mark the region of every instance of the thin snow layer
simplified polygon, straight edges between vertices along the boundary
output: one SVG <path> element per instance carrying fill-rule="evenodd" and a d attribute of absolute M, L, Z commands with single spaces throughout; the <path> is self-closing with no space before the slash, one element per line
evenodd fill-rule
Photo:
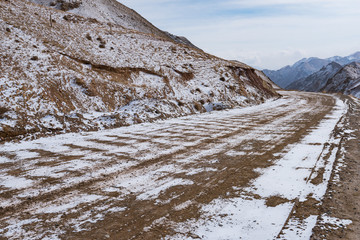
<path fill-rule="evenodd" d="M 152 165 L 146 168 L 130 169 L 137 165 L 160 156 L 174 153 L 192 146 L 196 146 L 204 137 L 213 136 L 223 136 L 231 132 L 230 128 L 234 126 L 230 118 L 244 116 L 244 125 L 252 125 L 245 116 L 254 112 L 274 114 L 271 109 L 287 104 L 292 109 L 292 102 L 301 103 L 300 101 L 283 98 L 275 101 L 269 101 L 261 105 L 246 108 L 207 113 L 152 123 L 147 123 L 97 132 L 81 133 L 70 133 L 29 141 L 24 140 L 18 143 L 6 143 L 0 146 L 1 160 L 5 165 L 0 172 L 1 184 L 0 193 L 12 192 L 16 191 L 12 198 L 1 198 L 0 206 L 4 208 L 17 206 L 25 199 L 36 197 L 43 194 L 55 194 L 83 182 L 92 181 L 108 176 L 106 181 L 99 181 L 88 191 L 84 192 L 70 191 L 66 196 L 50 202 L 42 202 L 29 206 L 27 210 L 34 213 L 33 218 L 46 216 L 50 215 L 52 220 L 48 220 L 49 224 L 57 221 L 64 214 L 71 212 L 80 216 L 68 221 L 74 231 L 82 231 L 87 229 L 89 223 L 95 223 L 103 218 L 107 214 L 124 211 L 127 206 L 121 201 L 130 194 L 136 194 L 137 200 L 142 201 L 154 200 L 173 187 L 184 185 L 191 185 L 195 183 L 185 177 L 205 172 L 217 171 L 212 167 L 199 168 L 196 164 L 199 157 L 209 157 L 221 151 L 230 145 L 250 138 L 250 134 L 226 141 L 218 146 L 195 150 L 192 155 L 183 155 L 164 165 Z M 14 226 L 13 222 L 22 222 L 24 217 L 19 215 L 15 215 L 10 218 L 3 219 L 4 228 L 0 230 L 0 234 L 5 235 L 15 232 L 9 239 L 19 239 L 28 236 L 36 236 L 43 238 L 51 236 L 55 239 L 62 234 L 58 230 L 43 229 L 42 220 L 32 223 L 42 233 L 24 232 L 27 224 Z M 261 138 L 264 129 L 260 128 L 258 132 L 252 132 Z M 115 199 L 109 197 L 112 193 L 119 194 L 119 198 Z M 174 177 L 177 173 L 185 174 L 184 178 Z M 18 169 L 21 174 L 14 174 L 13 168 Z M 217 159 L 208 159 L 209 163 L 215 163 Z M 190 135 L 185 141 L 183 135 Z M 161 200 L 156 200 L 156 204 L 161 204 Z M 290 116 L 283 118 L 290 120 L 292 115 Z M 275 121 L 269 124 L 280 124 Z M 202 129 L 207 130 L 201 135 Z M 96 209 L 99 205 L 103 209 Z M 51 183 L 46 182 L 51 178 Z M 187 206 L 179 206 L 180 209 Z M 87 209 L 91 207 L 92 211 Z"/>
<path fill-rule="evenodd" d="M 186 239 L 198 238 L 205 239 L 269 239 L 273 239 L 279 236 L 285 224 L 291 230 L 282 231 L 281 239 L 309 239 L 318 216 L 312 216 L 304 220 L 292 218 L 287 223 L 287 218 L 292 212 L 294 201 L 306 201 L 309 195 L 318 200 L 323 199 L 335 160 L 336 149 L 330 149 L 330 144 L 338 144 L 340 140 L 331 135 L 334 128 L 346 111 L 346 106 L 341 100 L 337 99 L 333 112 L 324 118 L 321 123 L 297 144 L 291 145 L 275 165 L 260 171 L 262 175 L 258 178 L 245 190 L 248 194 L 232 199 L 218 199 L 202 207 L 203 217 L 199 220 L 190 220 L 184 223 L 174 224 L 176 229 L 179 233 L 175 239 L 182 239 L 190 233 L 194 233 Z M 290 201 L 274 207 L 268 207 L 264 200 L 274 196 L 279 196 Z M 325 169 L 322 182 L 316 186 L 309 181 L 316 177 L 312 173 L 321 168 Z M 262 199 L 253 199 L 254 194 Z M 167 239 L 173 239 L 170 235 Z"/>
<path fill-rule="evenodd" d="M 52 213 L 65 212 L 69 210 L 70 209 L 74 208 L 80 204 L 88 203 L 91 202 L 99 200 L 102 196 L 92 195 L 80 195 L 73 198 L 57 200 L 57 203 L 54 204 L 44 208 L 39 209 L 36 213 Z M 59 202 L 61 202 L 61 205 L 59 205 Z"/>
<path fill-rule="evenodd" d="M 341 117 L 346 111 L 346 107 L 344 103 L 338 99 L 337 104 L 333 113 L 320 123 L 320 125 L 304 138 L 302 142 L 289 147 L 288 153 L 284 155 L 282 159 L 269 169 L 265 169 L 262 174 L 253 184 L 252 188 L 254 193 L 258 194 L 263 197 L 268 197 L 276 195 L 280 195 L 288 199 L 298 199 L 305 202 L 307 196 L 312 193 L 314 198 L 321 200 L 326 191 L 328 179 L 329 181 L 335 158 L 336 151 L 330 151 L 330 145 L 339 143 L 340 139 L 329 138 L 335 126 Z M 312 176 L 312 170 L 321 168 L 325 168 L 324 181 L 318 185 L 309 184 L 309 181 Z M 324 157 L 329 153 L 331 154 L 329 160 Z M 330 144 L 324 147 L 324 143 Z"/>
<path fill-rule="evenodd" d="M 113 25 L 110 32 L 107 24 L 84 18 L 60 11 L 56 11 L 39 5 L 30 4 L 26 1 L 12 0 L 11 5 L 0 0 L 0 6 L 4 19 L 0 19 L 0 53 L 2 74 L 0 76 L 0 140 L 17 136 L 22 137 L 36 133 L 69 132 L 79 130 L 99 130 L 172 117 L 178 117 L 198 113 L 212 110 L 207 104 L 213 105 L 217 108 L 231 108 L 261 103 L 265 99 L 278 96 L 272 88 L 262 80 L 261 75 L 254 75 L 255 70 L 243 64 L 231 62 L 214 57 L 202 51 L 149 35 L 124 28 L 119 25 Z M 53 28 L 48 25 L 49 13 L 54 21 Z"/>
<path fill-rule="evenodd" d="M 352 221 L 348 219 L 341 219 L 333 217 L 328 216 L 327 214 L 323 214 L 321 217 L 320 223 L 323 224 L 329 224 L 334 226 L 334 228 L 338 228 L 346 226 L 352 224 Z"/>
<path fill-rule="evenodd" d="M 171 187 L 181 185 L 189 185 L 193 184 L 193 182 L 189 180 L 179 179 L 167 179 L 167 181 L 160 186 L 143 193 L 137 197 L 137 199 L 144 200 L 149 200 L 154 199 L 158 197 L 160 193 Z"/>
<path fill-rule="evenodd" d="M 0 176 L 0 185 L 11 189 L 17 189 L 26 188 L 34 184 L 32 180 L 21 177 L 17 177 L 6 175 L 8 176 Z"/>
<path fill-rule="evenodd" d="M 269 101 L 264 104 L 247 108 L 207 113 L 152 123 L 147 123 L 120 128 L 96 132 L 64 134 L 30 141 L 23 140 L 18 143 L 6 143 L 0 146 L 0 153 L 5 153 L 1 161 L 5 162 L 4 169 L 0 171 L 0 177 L 15 182 L 25 181 L 24 188 L 8 184 L 0 189 L 0 193 L 16 192 L 11 199 L 1 198 L 0 207 L 15 207 L 21 204 L 23 200 L 45 194 L 65 193 L 57 200 L 40 201 L 28 206 L 26 210 L 35 214 L 31 218 L 46 218 L 47 224 L 54 223 L 65 214 L 70 213 L 77 216 L 65 222 L 71 227 L 71 231 L 87 231 L 90 225 L 105 218 L 107 214 L 126 211 L 128 196 L 135 196 L 137 201 L 154 201 L 156 205 L 166 203 L 164 199 L 173 187 L 188 186 L 196 183 L 187 178 L 202 172 L 221 171 L 226 169 L 213 169 L 211 165 L 219 161 L 213 156 L 227 149 L 233 149 L 226 153 L 230 156 L 239 156 L 253 153 L 243 153 L 252 150 L 252 146 L 245 146 L 245 142 L 251 139 L 281 141 L 284 134 L 293 130 L 287 123 L 306 112 L 305 107 L 310 104 L 295 97 L 285 98 L 274 101 Z M 268 235 L 270 239 L 279 233 L 294 204 L 290 201 L 271 208 L 266 205 L 266 198 L 280 193 L 273 188 L 273 192 L 262 186 L 261 177 L 235 199 L 218 199 L 202 207 L 202 217 L 199 221 L 193 220 L 180 225 L 175 225 L 179 233 L 178 238 L 183 239 L 187 232 L 215 239 L 221 238 L 225 228 L 229 233 L 228 239 L 238 239 L 240 235 L 247 239 L 257 239 Z M 280 195 L 296 198 L 303 192 L 318 191 L 318 188 L 304 182 L 302 169 L 294 169 L 289 159 L 293 156 L 300 166 L 304 158 L 297 149 L 308 143 L 311 147 L 330 142 L 329 137 L 331 131 L 324 128 L 333 129 L 345 106 L 338 100 L 337 107 L 332 115 L 328 115 L 323 122 L 298 144 L 277 155 L 282 159 L 274 166 L 279 175 L 283 165 L 298 176 L 299 186 L 288 185 L 289 189 L 283 188 Z M 32 223 L 32 229 L 37 229 L 35 233 L 24 234 L 27 225 L 16 225 L 16 233 L 9 239 L 19 239 L 29 236 L 36 236 L 40 239 L 51 236 L 62 236 L 60 230 L 44 228 L 42 220 Z M 223 141 L 183 154 L 177 154 L 171 159 L 166 159 L 158 164 L 151 164 L 145 167 L 138 166 L 162 156 L 182 151 L 189 147 L 195 146 L 208 137 L 217 137 L 228 136 Z M 5 226 L 0 230 L 0 234 L 8 234 L 15 226 L 11 223 L 23 221 L 24 215 L 18 214 L 2 220 Z M 254 115 L 262 117 L 276 116 L 280 113 L 287 113 L 265 124 L 258 125 L 252 121 Z M 73 190 L 75 186 L 84 182 L 94 182 L 89 189 Z M 198 167 L 199 159 L 206 159 L 210 167 Z M 230 137 L 229 133 L 244 128 L 252 129 Z M 193 202 L 184 202 L 173 209 L 184 209 Z M 271 173 L 273 168 L 263 170 L 263 176 L 275 177 Z M 320 158 L 316 167 L 328 166 Z M 313 158 L 313 167 L 317 159 L 308 154 L 306 162 Z M 12 168 L 18 168 L 22 174 L 16 175 Z M 238 152 L 235 147 L 243 143 L 244 147 Z M 313 149 L 320 155 L 322 148 Z M 239 118 L 238 124 L 234 125 L 235 118 Z M 320 138 L 314 138 L 319 133 Z M 50 177 L 51 183 L 46 182 Z M 254 197 L 255 193 L 261 198 Z M 8 162 L 12 162 L 10 169 Z M 325 148 L 324 153 L 329 150 Z"/>
<path fill-rule="evenodd" d="M 309 240 L 312 234 L 312 230 L 315 226 L 319 217 L 319 216 L 313 215 L 312 215 L 307 218 L 303 220 L 299 221 L 298 219 L 290 219 L 288 223 L 287 228 L 283 230 L 283 234 L 279 239 L 287 240 L 290 239 Z M 330 225 L 332 230 L 333 229 L 337 229 L 341 227 L 344 227 L 352 223 L 352 220 L 334 218 L 329 216 L 325 214 L 324 214 L 320 216 L 320 217 L 319 223 L 322 225 Z"/>
<path fill-rule="evenodd" d="M 210 204 L 203 207 L 202 210 L 204 214 L 202 219 L 198 220 L 192 220 L 183 225 L 181 223 L 176 230 L 184 233 L 191 232 L 195 239 L 199 238 L 204 239 L 259 239 L 263 240 L 268 239 L 273 239 L 279 232 L 287 218 L 288 214 L 292 208 L 292 204 L 288 203 L 279 205 L 275 207 L 265 207 L 265 200 L 245 197 L 236 198 L 229 200 L 225 200 L 219 199 L 214 201 Z M 184 239 L 184 234 L 179 234 L 175 236 L 168 237 L 165 239 Z M 193 239 L 192 237 L 187 239 Z"/>
<path fill-rule="evenodd" d="M 286 240 L 290 239 L 303 240 L 309 240 L 312 234 L 312 230 L 315 226 L 317 221 L 318 216 L 312 215 L 307 218 L 303 220 L 300 222 L 296 219 L 290 219 L 287 225 L 287 228 L 283 230 L 283 235 L 278 239 Z"/>

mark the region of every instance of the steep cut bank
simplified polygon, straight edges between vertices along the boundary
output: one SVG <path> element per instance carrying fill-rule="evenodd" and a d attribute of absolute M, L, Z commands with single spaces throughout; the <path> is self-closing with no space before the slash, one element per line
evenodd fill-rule
<path fill-rule="evenodd" d="M 181 116 L 214 110 L 259 104 L 267 99 L 279 97 L 271 85 L 271 81 L 260 72 L 244 64 L 222 60 L 197 49 L 152 34 L 144 33 L 118 25 L 110 27 L 108 23 L 91 18 L 87 18 L 20 0 L 0 0 L 0 72 L 0 141 L 39 134 L 95 130 L 117 127 L 142 122 Z"/>

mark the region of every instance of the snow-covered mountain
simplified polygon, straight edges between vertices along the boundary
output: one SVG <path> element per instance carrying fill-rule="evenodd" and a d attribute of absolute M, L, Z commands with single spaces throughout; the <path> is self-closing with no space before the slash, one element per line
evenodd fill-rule
<path fill-rule="evenodd" d="M 349 64 L 344 67 L 339 71 L 331 78 L 327 81 L 326 85 L 321 89 L 321 91 L 337 93 L 341 93 L 349 95 L 352 95 L 358 98 L 360 98 L 360 63 L 356 62 L 354 62 Z"/>
<path fill-rule="evenodd" d="M 189 40 L 184 37 L 177 36 L 159 29 L 152 24 L 135 11 L 129 8 L 115 0 L 27 0 L 32 2 L 61 10 L 76 14 L 88 18 L 93 18 L 101 22 L 104 22 L 112 24 L 120 25 L 127 28 L 145 33 L 152 34 L 166 39 L 170 39 L 180 43 L 195 47 Z"/>
<path fill-rule="evenodd" d="M 349 56 L 343 57 L 337 56 L 325 59 L 315 58 L 316 57 L 309 58 L 305 58 L 297 62 L 291 66 L 286 66 L 278 70 L 264 70 L 263 72 L 273 81 L 278 85 L 283 88 L 285 88 L 294 82 L 300 79 L 304 79 L 332 62 L 335 62 L 343 66 L 352 62 L 356 61 L 360 61 L 360 52 L 357 52 Z"/>
<path fill-rule="evenodd" d="M 335 62 L 332 62 L 322 68 L 317 72 L 312 74 L 306 78 L 300 79 L 287 86 L 286 89 L 291 90 L 298 90 L 303 91 L 318 92 L 325 87 L 326 84 L 328 80 L 334 76 L 342 67 L 341 65 Z"/>
<path fill-rule="evenodd" d="M 176 117 L 218 109 L 230 108 L 260 103 L 267 99 L 279 96 L 271 86 L 271 82 L 263 73 L 244 64 L 220 59 L 190 46 L 177 43 L 172 40 L 159 35 L 117 24 L 109 26 L 107 22 L 81 16 L 21 0 L 0 1 L 0 59 L 0 140 L 40 133 L 75 131 L 84 130 L 95 130 L 172 117 Z M 93 1 L 82 1 L 87 4 L 97 2 Z M 72 11 L 76 11 L 76 6 L 71 6 Z M 95 0 L 102 4 L 106 0 Z"/>

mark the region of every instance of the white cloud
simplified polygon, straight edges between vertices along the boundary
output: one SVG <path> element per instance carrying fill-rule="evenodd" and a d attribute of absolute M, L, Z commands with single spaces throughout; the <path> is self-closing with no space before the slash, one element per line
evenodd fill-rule
<path fill-rule="evenodd" d="M 285 65 L 290 64 L 304 57 L 316 56 L 321 57 L 329 57 L 335 55 L 347 55 L 359 50 L 360 33 L 357 29 L 360 18 L 360 0 L 344 0 L 340 1 L 330 0 L 226 0 L 219 1 L 207 0 L 188 1 L 162 0 L 147 1 L 141 0 L 126 0 L 121 2 L 137 11 L 160 28 L 176 34 L 186 36 L 198 46 L 206 51 L 227 59 L 236 59 L 260 68 L 279 68 Z"/>

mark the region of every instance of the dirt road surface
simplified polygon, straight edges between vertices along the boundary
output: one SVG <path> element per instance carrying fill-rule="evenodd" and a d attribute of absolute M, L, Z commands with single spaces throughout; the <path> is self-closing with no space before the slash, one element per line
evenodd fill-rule
<path fill-rule="evenodd" d="M 352 214 L 332 215 L 333 201 L 328 186 L 338 186 L 341 181 L 346 164 L 343 156 L 346 152 L 345 141 L 352 141 L 353 151 L 357 149 L 353 130 L 349 130 L 350 122 L 349 107 L 358 106 L 356 100 L 333 95 L 289 92 L 281 92 L 285 97 L 258 106 L 204 114 L 159 122 L 88 133 L 67 134 L 17 143 L 7 143 L 0 146 L 0 238 L 7 239 L 256 239 L 308 239 L 313 235 L 313 239 L 319 239 L 327 232 L 343 230 L 354 233 L 359 224 Z"/>

